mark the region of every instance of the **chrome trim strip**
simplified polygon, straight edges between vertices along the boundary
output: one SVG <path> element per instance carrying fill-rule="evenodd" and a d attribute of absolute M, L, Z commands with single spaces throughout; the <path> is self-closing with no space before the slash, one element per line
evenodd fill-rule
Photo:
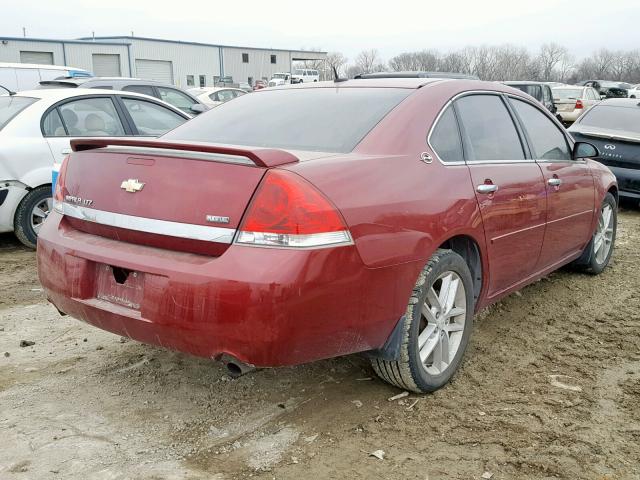
<path fill-rule="evenodd" d="M 534 106 L 528 99 L 506 92 L 490 90 L 471 90 L 460 92 L 446 102 L 436 117 L 427 135 L 427 144 L 441 164 L 445 166 L 458 165 L 481 164 L 501 164 L 524 163 L 535 163 L 535 159 L 510 160 L 479 160 L 475 160 L 444 162 L 439 156 L 437 152 L 431 144 L 431 137 L 434 129 L 443 114 L 452 103 L 459 98 L 464 96 L 476 94 L 482 94 L 502 96 L 506 95 L 526 102 Z"/>
<path fill-rule="evenodd" d="M 62 208 L 61 214 L 77 219 L 108 226 L 142 232 L 195 240 L 206 241 L 231 244 L 236 233 L 236 229 L 211 226 L 205 226 L 134 216 L 93 209 L 64 202 L 60 204 Z"/>
<path fill-rule="evenodd" d="M 498 240 L 514 235 L 523 233 L 528 231 L 546 226 L 546 223 L 540 223 L 542 224 L 538 224 L 520 229 L 501 235 L 498 236 L 491 239 L 491 243 L 493 243 Z"/>
<path fill-rule="evenodd" d="M 560 218 L 552 220 L 547 222 L 547 224 L 550 224 L 563 221 L 569 219 L 583 215 L 587 215 L 588 214 L 593 215 L 594 211 L 595 210 L 587 210 L 573 214 Z"/>

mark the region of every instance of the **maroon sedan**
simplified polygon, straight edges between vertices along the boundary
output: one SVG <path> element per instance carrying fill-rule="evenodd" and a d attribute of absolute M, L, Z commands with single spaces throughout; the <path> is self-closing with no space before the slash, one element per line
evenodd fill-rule
<path fill-rule="evenodd" d="M 62 312 L 119 335 L 208 358 L 223 359 L 233 374 L 250 367 L 291 365 L 357 352 L 368 352 L 377 373 L 391 384 L 421 393 L 442 387 L 458 368 L 472 331 L 473 313 L 568 263 L 599 274 L 611 258 L 616 230 L 617 184 L 608 168 L 588 158 L 599 153 L 589 143 L 576 143 L 542 106 L 523 92 L 499 84 L 462 80 L 414 79 L 362 79 L 335 83 L 328 82 L 262 90 L 205 113 L 156 140 L 84 139 L 73 142 L 73 153 L 64 161 L 56 190 L 54 210 L 41 230 L 38 245 L 39 276 L 51 302 Z"/>

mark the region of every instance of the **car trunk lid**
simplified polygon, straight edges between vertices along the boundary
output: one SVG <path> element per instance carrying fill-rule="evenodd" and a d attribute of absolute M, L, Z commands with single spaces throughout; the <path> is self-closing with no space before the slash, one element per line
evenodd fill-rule
<path fill-rule="evenodd" d="M 265 172 L 269 167 L 298 162 L 297 158 L 287 151 L 266 149 L 246 149 L 195 143 L 175 143 L 158 140 L 112 139 L 86 139 L 72 141 L 73 152 L 65 172 L 63 212 L 66 220 L 74 229 L 122 241 L 176 250 L 220 256 L 232 241 L 246 207 Z"/>

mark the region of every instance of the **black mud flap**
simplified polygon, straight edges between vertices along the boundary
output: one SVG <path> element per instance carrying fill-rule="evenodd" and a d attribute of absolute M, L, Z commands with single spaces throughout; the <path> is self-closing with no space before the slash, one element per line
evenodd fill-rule
<path fill-rule="evenodd" d="M 400 358 L 400 349 L 402 344 L 402 340 L 405 328 L 406 317 L 402 316 L 387 339 L 382 347 L 378 349 L 366 352 L 367 356 L 381 359 L 387 361 L 398 361 Z"/>

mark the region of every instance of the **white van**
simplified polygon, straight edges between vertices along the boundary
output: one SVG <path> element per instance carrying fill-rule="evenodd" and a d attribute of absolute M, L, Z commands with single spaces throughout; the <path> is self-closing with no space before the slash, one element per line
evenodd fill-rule
<path fill-rule="evenodd" d="M 292 83 L 298 83 L 315 82 L 319 81 L 319 74 L 318 70 L 312 69 L 295 69 L 292 78 Z"/>
<path fill-rule="evenodd" d="M 90 77 L 94 75 L 91 72 L 78 68 L 63 66 L 16 63 L 0 63 L 0 86 L 13 91 L 18 91 L 31 90 L 39 87 L 39 82 L 47 80 L 52 80 L 61 77 L 69 78 L 82 77 Z"/>

